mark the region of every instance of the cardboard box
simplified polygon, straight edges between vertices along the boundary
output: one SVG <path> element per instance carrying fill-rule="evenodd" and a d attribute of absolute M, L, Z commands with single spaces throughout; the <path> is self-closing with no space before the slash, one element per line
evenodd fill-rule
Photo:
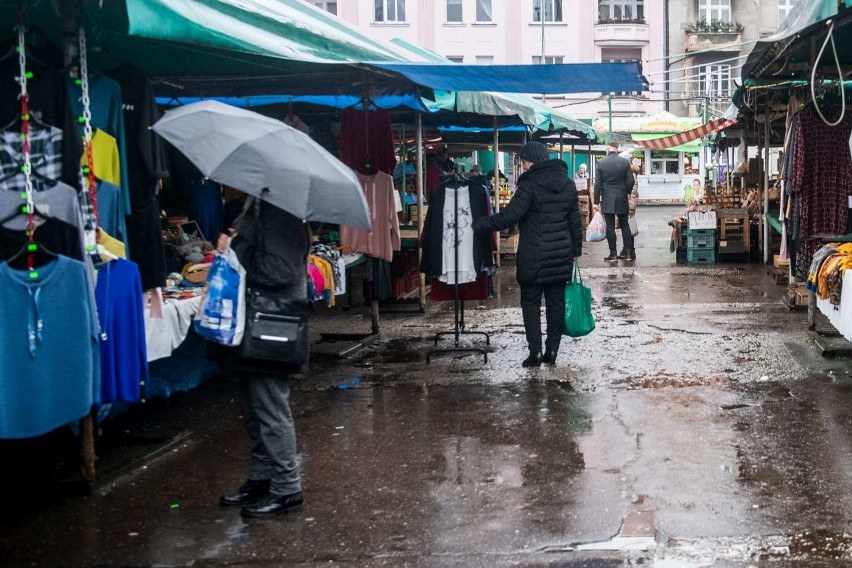
<path fill-rule="evenodd" d="M 779 267 L 787 267 L 790 265 L 790 261 L 791 260 L 787 259 L 786 260 L 782 259 L 780 255 L 774 255 L 774 266 Z"/>

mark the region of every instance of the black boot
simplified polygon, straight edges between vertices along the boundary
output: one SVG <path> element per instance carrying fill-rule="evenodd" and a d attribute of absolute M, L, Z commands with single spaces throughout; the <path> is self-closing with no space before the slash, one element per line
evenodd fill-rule
<path fill-rule="evenodd" d="M 522 367 L 539 367 L 542 362 L 542 355 L 539 353 L 530 353 L 529 357 L 522 362 Z"/>
<path fill-rule="evenodd" d="M 604 260 L 608 262 L 614 262 L 618 260 L 619 258 L 615 251 L 610 251 L 610 253 Z"/>
<path fill-rule="evenodd" d="M 625 253 L 624 260 L 627 261 L 636 261 L 636 257 L 635 248 L 630 247 L 632 248 L 625 249 Z"/>
<path fill-rule="evenodd" d="M 297 512 L 302 510 L 303 500 L 301 492 L 288 495 L 280 495 L 268 493 L 258 501 L 241 509 L 241 515 L 244 517 L 257 518 L 263 518 L 290 512 Z"/>
<path fill-rule="evenodd" d="M 625 260 L 627 256 L 627 252 L 628 250 L 627 248 L 623 248 L 621 252 L 618 256 L 618 260 Z"/>
<path fill-rule="evenodd" d="M 541 363 L 543 364 L 552 366 L 556 364 L 556 361 L 558 353 L 555 351 L 547 350 L 544 354 L 541 359 Z"/>
<path fill-rule="evenodd" d="M 219 502 L 221 506 L 243 506 L 251 504 L 257 501 L 269 492 L 270 480 L 253 480 L 249 479 L 238 489 L 234 493 L 221 496 Z"/>

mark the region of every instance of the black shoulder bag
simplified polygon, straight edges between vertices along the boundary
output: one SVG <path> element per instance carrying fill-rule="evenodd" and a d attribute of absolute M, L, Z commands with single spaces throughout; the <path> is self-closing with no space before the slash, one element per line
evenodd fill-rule
<path fill-rule="evenodd" d="M 277 289 L 257 286 L 249 286 L 246 291 L 246 325 L 245 334 L 240 347 L 240 357 L 245 360 L 268 361 L 292 365 L 305 365 L 309 358 L 309 338 L 307 318 L 308 310 L 308 302 L 288 299 Z M 253 245 L 257 247 L 262 246 L 259 237 L 263 230 L 259 206 L 255 210 L 259 223 Z"/>

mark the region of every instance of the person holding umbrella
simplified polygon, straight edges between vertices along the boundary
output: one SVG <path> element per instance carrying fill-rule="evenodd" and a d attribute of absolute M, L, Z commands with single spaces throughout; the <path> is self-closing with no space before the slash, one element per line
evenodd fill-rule
<path fill-rule="evenodd" d="M 269 117 L 213 101 L 201 101 L 168 112 L 152 128 L 188 157 L 205 176 L 249 195 L 230 235 L 219 237 L 218 250 L 225 251 L 230 245 L 246 271 L 246 286 L 253 291 L 246 306 L 274 315 L 267 321 L 298 320 L 298 334 L 293 342 L 261 347 L 270 351 L 252 353 L 253 346 L 271 340 L 269 335 L 246 333 L 240 346 L 217 346 L 223 371 L 237 375 L 252 449 L 247 480 L 236 490 L 220 497 L 221 506 L 241 506 L 244 517 L 265 517 L 302 510 L 301 480 L 294 422 L 289 403 L 289 380 L 299 367 L 293 360 L 307 361 L 307 330 L 298 307 L 307 303 L 307 263 L 311 239 L 306 221 L 326 222 L 371 230 L 371 218 L 367 202 L 355 173 L 302 132 Z M 292 344 L 299 353 L 292 360 L 279 357 Z M 294 318 L 286 317 L 292 309 Z"/>
<path fill-rule="evenodd" d="M 221 370 L 237 378 L 245 415 L 245 420 L 251 444 L 248 478 L 242 486 L 220 498 L 221 506 L 242 506 L 242 515 L 246 517 L 264 517 L 301 510 L 303 501 L 294 422 L 289 403 L 289 379 L 299 370 L 299 366 L 270 362 L 241 359 L 239 349 L 221 347 L 217 349 Z M 229 237 L 223 234 L 219 239 L 217 249 L 222 253 L 230 246 L 236 253 L 246 272 L 246 286 L 251 289 L 262 289 L 283 302 L 304 303 L 307 287 L 307 261 L 310 250 L 310 236 L 308 226 L 290 213 L 250 196 Z"/>

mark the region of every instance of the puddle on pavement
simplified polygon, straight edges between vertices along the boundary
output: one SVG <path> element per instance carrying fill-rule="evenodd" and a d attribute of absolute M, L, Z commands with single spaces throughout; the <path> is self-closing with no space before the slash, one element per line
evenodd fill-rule
<path fill-rule="evenodd" d="M 626 379 L 614 381 L 612 385 L 620 385 L 624 386 L 629 390 L 698 387 L 727 385 L 730 381 L 726 377 L 718 376 L 708 376 L 694 375 L 676 376 L 663 373 L 652 375 L 647 375 L 639 377 L 629 377 Z"/>

